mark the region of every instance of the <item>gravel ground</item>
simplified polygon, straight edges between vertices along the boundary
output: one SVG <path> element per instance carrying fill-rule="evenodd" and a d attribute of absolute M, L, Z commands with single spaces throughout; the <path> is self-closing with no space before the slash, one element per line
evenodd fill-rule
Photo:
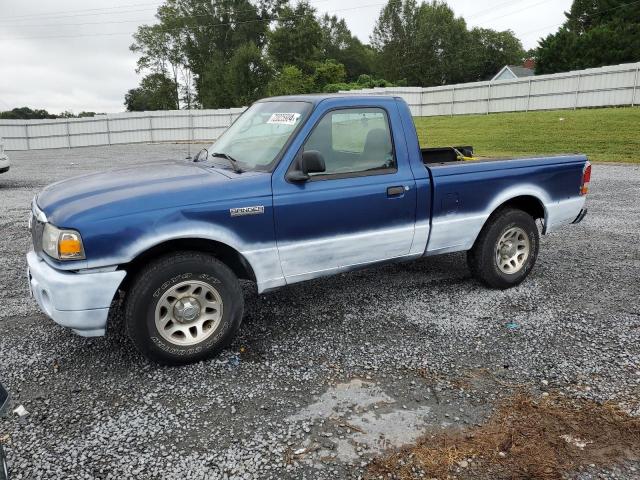
<path fill-rule="evenodd" d="M 23 405 L 30 414 L 0 419 L 0 435 L 15 479 L 86 478 L 194 479 L 215 478 L 359 478 L 371 458 L 390 447 L 414 440 L 423 429 L 473 425 L 485 418 L 497 401 L 521 386 L 537 394 L 547 391 L 617 403 L 638 416 L 640 407 L 640 166 L 595 165 L 586 221 L 543 238 L 539 260 L 530 278 L 521 286 L 505 292 L 487 290 L 471 279 L 462 254 L 437 257 L 309 282 L 260 296 L 251 284 L 246 284 L 247 311 L 241 333 L 230 349 L 211 361 L 180 368 L 158 367 L 145 361 L 121 334 L 90 340 L 77 337 L 41 315 L 26 289 L 24 253 L 30 248 L 27 221 L 30 200 L 43 185 L 72 175 L 142 161 L 185 157 L 186 145 L 141 145 L 11 153 L 12 171 L 0 176 L 0 259 L 2 266 L 0 324 L 0 379 L 13 392 L 13 407 Z M 639 478 L 640 464 L 636 461 L 604 471 L 592 470 L 577 473 L 579 478 Z"/>

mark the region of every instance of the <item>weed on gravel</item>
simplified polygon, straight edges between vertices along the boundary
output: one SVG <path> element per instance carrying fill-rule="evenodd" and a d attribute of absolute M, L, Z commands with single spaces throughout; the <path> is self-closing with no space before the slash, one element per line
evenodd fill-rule
<path fill-rule="evenodd" d="M 640 418 L 631 416 L 611 403 L 600 404 L 587 400 L 571 400 L 561 396 L 548 396 L 535 399 L 522 392 L 500 403 L 495 413 L 484 425 L 464 430 L 449 430 L 423 437 L 416 445 L 405 448 L 372 463 L 368 472 L 368 479 L 386 478 L 404 480 L 421 478 L 500 479 L 561 479 L 581 468 L 592 466 L 608 466 L 627 460 L 637 460 L 640 456 Z"/>

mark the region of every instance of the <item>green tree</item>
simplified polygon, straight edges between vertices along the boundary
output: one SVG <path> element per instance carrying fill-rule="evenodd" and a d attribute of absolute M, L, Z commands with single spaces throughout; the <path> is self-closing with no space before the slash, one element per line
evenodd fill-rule
<path fill-rule="evenodd" d="M 316 11 L 307 0 L 299 1 L 293 7 L 289 0 L 165 0 L 157 11 L 155 25 L 141 25 L 135 35 L 131 50 L 139 54 L 137 71 L 157 80 L 170 78 L 174 89 L 171 104 L 209 108 L 225 108 L 248 104 L 267 93 L 303 93 L 326 90 L 327 85 L 338 85 L 348 81 L 353 82 L 362 75 L 372 73 L 376 52 L 353 36 L 343 19 L 327 15 L 317 19 Z M 133 89 L 127 94 L 131 105 L 159 104 L 151 92 L 160 88 L 158 84 L 145 88 Z"/>
<path fill-rule="evenodd" d="M 640 61 L 640 3 L 626 0 L 574 0 L 570 11 L 565 14 L 567 19 L 559 30 L 541 40 L 535 55 L 537 73 L 553 73 L 636 61 Z"/>
<path fill-rule="evenodd" d="M 23 107 L 19 108 L 15 108 L 9 111 L 0 112 L 0 119 L 44 119 L 67 118 L 75 118 L 94 117 L 97 112 L 89 112 L 83 111 L 76 115 L 72 111 L 68 110 L 64 111 L 57 115 L 49 113 L 47 110 L 41 109 L 32 109 L 28 107 Z"/>
<path fill-rule="evenodd" d="M 267 23 L 263 21 L 267 11 L 261 11 L 262 6 L 254 4 L 247 0 L 173 0 L 180 3 L 186 35 L 185 46 L 185 55 L 195 78 L 196 98 L 204 108 L 226 108 L 240 104 L 233 96 L 233 86 L 226 82 L 232 57 L 238 48 L 250 42 L 260 47 L 266 40 Z"/>
<path fill-rule="evenodd" d="M 372 43 L 378 52 L 379 73 L 385 78 L 392 80 L 407 79 L 409 84 L 419 86 L 433 86 L 464 81 L 472 77 L 466 64 L 469 54 L 471 39 L 464 19 L 457 17 L 448 5 L 441 1 L 417 4 L 415 0 L 390 0 L 383 10 L 374 29 Z"/>
<path fill-rule="evenodd" d="M 253 42 L 248 42 L 237 49 L 230 60 L 227 72 L 227 81 L 233 100 L 236 105 L 248 105 L 265 96 L 268 83 L 272 75 L 271 68 L 267 63 L 260 49 Z"/>
<path fill-rule="evenodd" d="M 182 92 L 186 103 L 194 102 L 206 108 L 222 108 L 241 104 L 245 98 L 235 98 L 236 86 L 228 84 L 232 60 L 239 49 L 244 48 L 246 53 L 246 45 L 252 43 L 261 51 L 265 48 L 269 23 L 287 0 L 259 0 L 253 2 L 249 0 L 166 0 L 158 9 L 156 25 L 140 27 L 134 38 L 135 42 L 131 49 L 141 54 L 137 68 L 173 77 L 177 92 Z M 192 82 L 195 91 L 192 96 Z"/>
<path fill-rule="evenodd" d="M 172 78 L 175 86 L 174 96 L 179 106 L 180 82 L 190 81 L 190 74 L 185 53 L 185 36 L 180 19 L 179 4 L 174 0 L 167 0 L 165 4 L 159 6 L 156 16 L 160 23 L 153 25 L 144 25 L 139 27 L 133 36 L 134 42 L 130 47 L 131 51 L 140 55 L 137 62 L 136 72 L 140 73 L 144 71 L 159 74 Z"/>
<path fill-rule="evenodd" d="M 409 85 L 422 86 L 432 86 L 473 81 L 489 78 L 506 64 L 520 63 L 524 55 L 521 43 L 511 31 L 498 32 L 490 29 L 474 29 L 469 31 L 463 18 L 455 16 L 454 12 L 445 2 L 437 0 L 419 3 L 415 0 L 390 0 L 383 9 L 372 34 L 372 44 L 377 54 L 375 71 L 379 75 L 396 83 L 405 80 Z"/>
<path fill-rule="evenodd" d="M 353 81 L 363 74 L 371 73 L 373 66 L 375 53 L 370 47 L 365 45 L 356 37 L 352 34 L 344 20 L 337 17 L 325 14 L 319 21 L 322 32 L 322 40 L 320 45 L 320 49 L 324 58 L 333 60 L 344 65 L 347 79 Z"/>
<path fill-rule="evenodd" d="M 371 38 L 372 45 L 377 54 L 375 72 L 392 81 L 399 78 L 404 78 L 407 66 L 416 61 L 414 40 L 417 33 L 417 12 L 418 6 L 416 0 L 390 0 L 382 10 L 374 28 Z"/>
<path fill-rule="evenodd" d="M 28 107 L 20 107 L 11 109 L 13 110 L 0 112 L 0 119 L 53 119 L 58 117 L 54 114 L 50 114 L 47 110 L 41 109 L 36 109 L 34 110 Z"/>
<path fill-rule="evenodd" d="M 467 67 L 472 77 L 466 80 L 480 81 L 491 79 L 500 69 L 506 65 L 517 65 L 521 64 L 526 55 L 524 50 L 520 41 L 511 30 L 499 32 L 491 29 L 475 28 L 471 32 L 471 46 L 467 63 Z"/>
<path fill-rule="evenodd" d="M 195 74 L 196 78 L 194 83 L 196 89 L 195 96 L 199 104 L 204 108 L 227 108 L 235 106 L 231 92 L 230 86 L 226 82 L 228 65 L 227 61 L 219 51 L 211 54 L 209 60 L 201 66 Z"/>
<path fill-rule="evenodd" d="M 356 82 L 344 83 L 334 83 L 326 85 L 323 89 L 324 92 L 329 93 L 336 93 L 340 91 L 345 91 L 357 89 L 361 89 L 381 87 L 387 87 L 404 86 L 406 85 L 395 84 L 382 79 L 374 79 L 371 75 L 363 74 L 358 78 Z"/>
<path fill-rule="evenodd" d="M 407 78 L 411 84 L 413 79 L 418 85 L 431 86 L 464 82 L 470 80 L 471 75 L 466 65 L 471 45 L 471 39 L 464 18 L 456 17 L 453 11 L 446 3 L 439 1 L 434 1 L 430 3 L 422 3 L 418 9 L 416 21 L 416 37 L 413 49 L 414 55 L 411 62 L 406 66 L 403 78 Z"/>
<path fill-rule="evenodd" d="M 312 77 L 314 88 L 317 92 L 322 92 L 326 85 L 345 82 L 346 76 L 346 71 L 344 65 L 333 60 L 328 60 L 324 62 L 316 64 L 314 73 Z"/>
<path fill-rule="evenodd" d="M 125 105 L 128 111 L 142 111 L 169 110 L 178 108 L 177 99 L 175 95 L 176 90 L 176 86 L 174 81 L 160 73 L 152 73 L 143 78 L 138 88 L 129 90 L 125 96 Z"/>
<path fill-rule="evenodd" d="M 313 70 L 313 63 L 322 60 L 322 53 L 321 49 L 323 38 L 322 29 L 315 15 L 316 11 L 308 2 L 302 1 L 293 8 L 287 5 L 280 10 L 276 26 L 269 36 L 268 52 L 276 68 L 280 69 L 285 66 L 294 66 L 309 75 Z"/>
<path fill-rule="evenodd" d="M 267 90 L 269 96 L 273 96 L 290 95 L 310 93 L 313 89 L 313 79 L 296 66 L 286 66 L 279 72 L 269 84 Z"/>

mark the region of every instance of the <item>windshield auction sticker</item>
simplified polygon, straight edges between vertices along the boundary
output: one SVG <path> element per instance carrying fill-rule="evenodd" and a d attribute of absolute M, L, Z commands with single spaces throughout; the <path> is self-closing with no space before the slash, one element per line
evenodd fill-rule
<path fill-rule="evenodd" d="M 268 124 L 285 125 L 295 125 L 299 118 L 300 118 L 301 114 L 297 113 L 273 113 L 269 120 L 267 122 Z"/>

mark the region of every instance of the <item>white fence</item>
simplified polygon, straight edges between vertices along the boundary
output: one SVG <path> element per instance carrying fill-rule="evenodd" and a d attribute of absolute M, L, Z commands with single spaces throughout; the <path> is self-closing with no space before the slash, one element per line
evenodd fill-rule
<path fill-rule="evenodd" d="M 102 115 L 87 118 L 40 120 L 0 120 L 0 136 L 5 140 L 5 150 L 22 150 L 123 144 L 183 141 L 208 141 L 216 138 L 243 112 L 244 108 L 219 110 L 191 110 L 136 112 Z"/>
<path fill-rule="evenodd" d="M 628 64 L 513 80 L 471 83 L 427 88 L 409 87 L 380 88 L 343 92 L 353 94 L 400 96 L 406 100 L 414 116 L 431 116 L 494 113 L 498 112 L 563 109 L 610 106 L 634 106 L 640 102 L 640 63 Z M 0 120 L 0 137 L 4 137 L 6 150 L 21 150 L 121 144 L 178 141 L 209 141 L 218 137 L 244 109 L 210 110 L 139 112 L 102 115 L 91 118 L 44 120 Z"/>
<path fill-rule="evenodd" d="M 456 115 L 538 110 L 564 109 L 611 106 L 636 106 L 640 101 L 640 62 L 556 74 L 535 76 L 512 80 L 504 80 L 470 83 L 426 88 L 410 87 L 379 88 L 349 91 L 353 94 L 378 95 L 394 95 L 402 97 L 409 105 L 414 116 L 433 116 Z"/>

